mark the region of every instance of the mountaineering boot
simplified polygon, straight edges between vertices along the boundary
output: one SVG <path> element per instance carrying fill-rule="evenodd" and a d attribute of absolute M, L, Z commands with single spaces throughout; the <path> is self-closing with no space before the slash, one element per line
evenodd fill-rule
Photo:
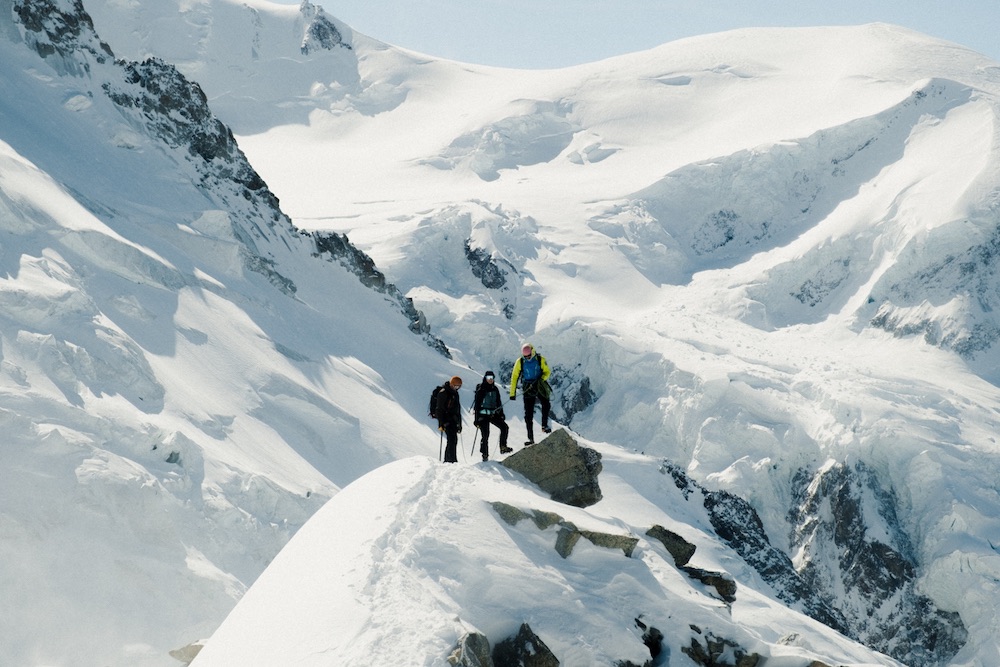
<path fill-rule="evenodd" d="M 545 434 L 551 433 L 552 429 L 547 425 L 542 425 L 541 428 L 542 432 L 547 433 Z"/>
<path fill-rule="evenodd" d="M 531 440 L 529 440 L 524 443 L 525 446 L 530 446 L 534 444 L 536 444 Z"/>
<path fill-rule="evenodd" d="M 500 453 L 502 454 L 506 454 L 510 453 L 514 450 L 513 449 L 505 445 L 501 445 L 500 448 Z"/>

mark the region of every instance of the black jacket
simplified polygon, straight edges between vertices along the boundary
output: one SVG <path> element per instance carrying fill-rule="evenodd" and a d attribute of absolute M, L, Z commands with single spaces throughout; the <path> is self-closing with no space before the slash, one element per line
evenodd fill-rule
<path fill-rule="evenodd" d="M 480 418 L 488 418 L 492 415 L 482 414 L 484 400 L 488 395 L 492 395 L 494 400 L 493 405 L 495 406 L 491 414 L 499 414 L 501 418 L 504 418 L 502 396 L 499 389 L 494 382 L 492 385 L 486 381 L 485 375 L 483 380 L 476 388 L 473 406 L 474 418 L 477 422 Z"/>
<path fill-rule="evenodd" d="M 458 391 L 452 388 L 449 382 L 446 382 L 438 394 L 436 411 L 435 412 L 440 428 L 449 424 L 461 425 L 461 410 L 460 399 Z"/>

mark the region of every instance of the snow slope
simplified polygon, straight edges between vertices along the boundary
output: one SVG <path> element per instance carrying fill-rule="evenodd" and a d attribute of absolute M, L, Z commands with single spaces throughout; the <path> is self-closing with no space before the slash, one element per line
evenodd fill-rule
<path fill-rule="evenodd" d="M 424 586 L 450 566 L 471 581 L 494 555 L 471 547 L 443 565 L 458 545 L 500 542 L 509 559 L 523 559 L 550 536 L 497 531 L 480 486 L 548 507 L 527 488 L 499 484 L 497 468 L 440 470 L 413 455 L 434 457 L 437 438 L 422 415 L 427 387 L 439 377 L 503 369 L 526 337 L 556 364 L 557 416 L 616 462 L 607 503 L 573 515 L 583 522 L 645 528 L 650 519 L 683 525 L 766 613 L 755 619 L 737 600 L 733 632 L 778 655 L 786 626 L 798 628 L 817 655 L 844 662 L 891 664 L 781 608 L 773 590 L 700 518 L 636 500 L 660 488 L 659 461 L 673 460 L 707 488 L 730 491 L 751 501 L 771 539 L 815 585 L 838 599 L 858 638 L 934 663 L 883 632 L 907 612 L 880 607 L 874 622 L 846 577 L 831 498 L 820 495 L 832 469 L 863 464 L 877 482 L 860 493 L 868 545 L 891 542 L 918 592 L 961 617 L 969 640 L 948 665 L 997 665 L 997 423 L 995 294 L 997 62 L 892 26 L 740 31 L 685 40 L 642 53 L 560 71 L 515 72 L 447 62 L 383 45 L 316 11 L 261 2 L 88 2 L 98 34 L 123 58 L 162 57 L 196 80 L 297 227 L 347 232 L 414 301 L 457 359 L 451 364 L 411 332 L 394 305 L 324 258 L 260 197 L 251 197 L 153 132 L 149 124 L 109 99 L 102 84 L 128 88 L 121 66 L 101 61 L 96 38 L 69 60 L 29 51 L 7 1 L 0 1 L 3 254 L 8 267 L 1 327 L 10 464 L 3 467 L 3 591 L 17 613 L 2 621 L 14 664 L 164 664 L 164 652 L 209 634 L 297 528 L 331 496 L 334 500 L 278 559 L 198 661 L 222 665 L 258 623 L 359 637 L 358 653 L 330 641 L 331 661 L 386 649 L 376 626 L 357 627 L 347 600 L 332 609 L 311 598 L 294 617 L 269 617 L 266 608 L 290 604 L 274 589 L 358 583 L 374 572 Z M 457 536 L 429 538 L 427 558 L 372 568 L 340 581 L 316 548 L 341 555 L 378 541 L 403 545 L 421 526 L 380 494 L 387 483 L 436 505 Z M 412 636 L 414 654 L 436 654 L 456 637 L 455 614 L 502 633 L 531 613 L 533 601 L 487 598 L 506 620 L 486 619 L 457 584 L 440 597 L 421 598 L 439 625 L 432 636 L 411 616 L 384 621 Z M 613 579 L 605 554 L 587 550 L 582 556 L 609 585 L 580 595 L 620 592 L 631 602 L 590 656 L 639 659 L 627 616 L 649 592 Z M 665 596 L 691 596 L 668 567 L 651 585 Z M 698 616 L 730 628 L 716 602 L 694 596 Z M 637 561 L 613 564 L 639 576 L 660 554 L 645 544 Z M 536 555 L 537 569 L 519 575 L 548 586 L 552 555 Z M 372 521 L 344 523 L 340 505 L 369 509 Z M 339 495 L 337 490 L 389 461 L 399 461 Z M 684 628 L 658 621 L 679 642 Z M 609 616 L 580 616 L 590 628 Z"/>
<path fill-rule="evenodd" d="M 653 524 L 680 531 L 698 547 L 692 565 L 711 570 L 738 568 L 751 586 L 765 586 L 704 532 L 708 519 L 691 510 L 681 491 L 656 470 L 656 461 L 603 447 L 605 499 L 587 511 L 552 501 L 524 479 L 496 463 L 445 467 L 425 458 L 403 459 L 364 476 L 337 495 L 295 536 L 194 661 L 195 666 L 254 664 L 341 665 L 384 664 L 441 665 L 465 633 L 476 631 L 495 639 L 513 635 L 526 621 L 564 665 L 646 664 L 651 658 L 636 619 L 663 632 L 665 649 L 654 664 L 693 664 L 670 646 L 691 646 L 691 637 L 721 636 L 765 658 L 769 665 L 802 666 L 815 659 L 843 665 L 892 665 L 897 663 L 845 641 L 839 634 L 747 588 L 740 588 L 731 607 L 711 588 L 679 571 L 662 544 L 644 534 Z M 643 537 L 631 555 L 580 540 L 566 559 L 555 551 L 559 525 L 543 527 L 526 518 L 511 525 L 492 506 L 497 500 L 529 513 L 552 512 L 582 530 Z M 640 481 L 633 474 L 637 466 L 652 472 Z"/>
<path fill-rule="evenodd" d="M 438 435 L 423 426 L 423 400 L 394 389 L 459 371 L 408 329 L 410 323 L 386 297 L 365 287 L 337 263 L 315 255 L 315 247 L 272 208 L 266 190 L 252 192 L 226 175 L 241 168 L 242 154 L 207 161 L 157 134 L 155 110 L 148 116 L 112 102 L 105 90 L 132 92 L 125 69 L 111 62 L 83 26 L 72 50 L 57 50 L 44 60 L 22 42 L 8 3 L 1 3 L 0 212 L 4 268 L 0 289 L 0 392 L 5 436 L 0 474 L 0 568 L 5 611 L 0 617 L 3 664 L 173 664 L 166 652 L 209 634 L 296 529 L 345 483 L 398 456 L 434 451 Z M 75 16 L 72 2 L 45 9 L 52 20 Z"/>

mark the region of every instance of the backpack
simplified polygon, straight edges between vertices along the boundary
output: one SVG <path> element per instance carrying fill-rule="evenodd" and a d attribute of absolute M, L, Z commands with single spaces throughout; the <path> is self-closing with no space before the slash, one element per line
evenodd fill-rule
<path fill-rule="evenodd" d="M 491 415 L 495 413 L 499 407 L 498 402 L 498 391 L 496 391 L 494 387 L 488 387 L 482 397 L 480 405 L 479 413 L 485 415 Z M 477 393 L 480 389 L 477 385 Z"/>
<path fill-rule="evenodd" d="M 521 359 L 521 376 L 523 381 L 530 382 L 538 380 L 541 376 L 542 372 L 541 365 L 540 356 L 536 354 L 527 360 Z"/>
<path fill-rule="evenodd" d="M 436 412 L 439 394 L 443 389 L 443 385 L 437 385 L 432 391 L 430 398 L 428 414 L 430 418 L 437 419 Z"/>

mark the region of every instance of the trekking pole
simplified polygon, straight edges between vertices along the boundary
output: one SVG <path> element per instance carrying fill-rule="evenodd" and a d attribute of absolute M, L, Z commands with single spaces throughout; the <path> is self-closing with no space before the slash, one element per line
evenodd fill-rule
<path fill-rule="evenodd" d="M 476 441 L 477 438 L 479 434 L 479 427 L 477 424 L 476 428 L 476 432 L 473 439 L 472 447 L 470 450 L 470 456 L 473 456 L 475 451 Z"/>

